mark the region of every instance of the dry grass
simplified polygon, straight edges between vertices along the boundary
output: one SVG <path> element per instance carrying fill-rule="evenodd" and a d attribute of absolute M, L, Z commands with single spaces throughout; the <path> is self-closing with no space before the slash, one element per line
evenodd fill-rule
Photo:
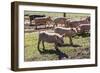
<path fill-rule="evenodd" d="M 25 61 L 36 61 L 51 60 L 55 60 L 64 59 L 62 58 L 67 59 L 83 59 L 90 58 L 90 51 L 89 44 L 90 44 L 89 40 L 89 36 L 83 36 L 85 37 L 79 36 L 77 36 L 73 37 L 73 41 L 74 45 L 70 45 L 69 43 L 69 39 L 66 37 L 64 38 L 65 44 L 63 46 L 59 47 L 59 51 L 56 51 L 54 47 L 54 44 L 49 43 L 45 43 L 46 50 L 44 51 L 40 54 L 37 48 L 38 36 L 38 32 L 34 32 L 32 33 L 25 33 Z M 40 49 L 42 50 L 42 45 L 40 45 Z"/>

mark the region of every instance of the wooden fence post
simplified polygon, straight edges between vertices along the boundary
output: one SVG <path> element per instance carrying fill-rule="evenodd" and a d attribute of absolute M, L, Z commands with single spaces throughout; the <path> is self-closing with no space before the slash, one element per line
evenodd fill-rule
<path fill-rule="evenodd" d="M 64 13 L 63 16 L 66 17 L 66 13 Z"/>

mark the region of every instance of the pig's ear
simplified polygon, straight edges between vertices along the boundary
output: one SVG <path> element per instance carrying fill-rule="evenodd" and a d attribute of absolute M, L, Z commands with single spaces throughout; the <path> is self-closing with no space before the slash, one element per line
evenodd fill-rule
<path fill-rule="evenodd" d="M 71 30 L 76 30 L 73 28 L 71 28 Z"/>
<path fill-rule="evenodd" d="M 56 35 L 55 37 L 56 41 L 58 38 Z"/>
<path fill-rule="evenodd" d="M 80 30 L 80 27 L 78 27 L 76 28 L 77 32 L 80 32 L 81 28 Z"/>
<path fill-rule="evenodd" d="M 61 36 L 64 37 L 66 35 L 64 34 Z"/>
<path fill-rule="evenodd" d="M 70 30 L 77 32 L 77 28 L 73 28 Z"/>

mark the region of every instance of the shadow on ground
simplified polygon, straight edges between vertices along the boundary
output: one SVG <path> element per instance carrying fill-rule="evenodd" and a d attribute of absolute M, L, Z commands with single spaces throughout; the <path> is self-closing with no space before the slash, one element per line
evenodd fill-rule
<path fill-rule="evenodd" d="M 76 35 L 84 37 L 89 37 L 90 35 L 90 33 L 80 33 Z"/>
<path fill-rule="evenodd" d="M 62 44 L 64 45 L 59 45 L 59 47 L 82 47 L 80 45 L 74 44 Z"/>
<path fill-rule="evenodd" d="M 49 49 L 51 50 L 44 50 L 39 53 L 42 54 L 54 54 L 58 55 L 58 59 L 60 60 L 69 58 L 67 57 L 69 56 L 58 49 L 56 50 Z"/>

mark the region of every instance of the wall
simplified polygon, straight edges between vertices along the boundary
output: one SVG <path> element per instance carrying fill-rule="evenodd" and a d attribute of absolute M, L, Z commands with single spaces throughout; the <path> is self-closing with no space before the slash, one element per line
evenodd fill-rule
<path fill-rule="evenodd" d="M 10 39 L 11 35 L 11 16 L 10 7 L 11 9 L 10 3 L 15 0 L 0 0 L 0 73 L 14 73 L 14 72 L 10 70 L 10 59 L 11 59 L 10 55 L 11 51 L 10 53 L 11 49 L 11 37 Z M 100 71 L 100 58 L 98 59 L 99 65 L 98 67 L 93 67 L 81 68 L 65 69 L 61 69 L 57 70 L 59 69 L 53 70 L 46 70 L 34 71 L 34 73 L 40 73 L 42 72 L 45 73 L 58 72 L 67 73 L 65 72 L 70 73 L 75 73 L 73 72 L 78 73 L 86 73 L 84 72 L 93 73 L 99 73 Z M 87 5 L 98 5 L 99 7 L 98 9 L 100 9 L 100 7 L 99 2 L 100 4 L 100 0 L 67 0 L 69 1 L 65 0 L 27 0 L 27 1 L 41 2 L 50 3 L 57 3 L 68 4 L 72 4 Z M 33 71 L 26 71 L 25 73 L 33 73 Z M 100 52 L 100 45 L 98 48 L 98 52 Z M 98 19 L 100 18 L 100 14 L 97 15 L 99 16 Z M 99 40 L 98 44 L 100 42 L 100 38 L 97 40 Z M 100 36 L 100 32 L 98 36 L 99 38 Z M 99 29 L 100 25 L 98 25 L 98 27 Z M 98 57 L 100 54 L 100 53 L 98 53 Z M 26 1 L 26 0 L 22 0 L 22 1 Z M 100 23 L 100 22 L 99 20 L 98 24 Z M 99 11 L 98 13 L 100 13 L 100 10 Z M 100 29 L 97 30 L 100 31 Z M 21 72 L 23 73 L 25 72 Z"/>

